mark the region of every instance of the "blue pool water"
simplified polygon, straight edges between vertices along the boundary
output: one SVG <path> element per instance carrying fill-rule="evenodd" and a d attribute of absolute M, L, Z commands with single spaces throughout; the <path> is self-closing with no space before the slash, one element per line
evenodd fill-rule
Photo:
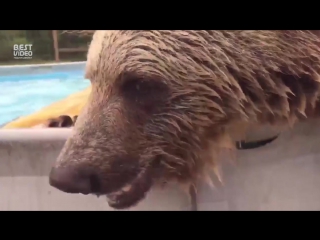
<path fill-rule="evenodd" d="M 0 126 L 21 116 L 28 115 L 50 104 L 60 100 L 71 94 L 82 90 L 89 86 L 90 82 L 83 77 L 83 71 L 69 71 L 67 72 L 57 72 L 45 74 L 23 75 L 18 75 L 0 76 Z"/>

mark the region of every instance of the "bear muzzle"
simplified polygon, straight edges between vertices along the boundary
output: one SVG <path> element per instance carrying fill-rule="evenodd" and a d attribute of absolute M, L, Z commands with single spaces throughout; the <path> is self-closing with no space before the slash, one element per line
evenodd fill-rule
<path fill-rule="evenodd" d="M 94 174 L 89 171 L 78 171 L 71 167 L 55 167 L 51 169 L 49 177 L 49 184 L 54 187 L 64 192 L 69 193 L 77 193 L 88 194 L 97 191 L 99 191 L 100 187 L 99 181 L 97 179 Z"/>

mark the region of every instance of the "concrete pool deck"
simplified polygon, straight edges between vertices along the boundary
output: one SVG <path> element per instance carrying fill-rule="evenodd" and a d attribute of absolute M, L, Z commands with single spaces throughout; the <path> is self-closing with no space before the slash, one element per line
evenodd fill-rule
<path fill-rule="evenodd" d="M 267 146 L 251 150 L 236 151 L 236 161 L 232 164 L 225 158 L 221 167 L 223 174 L 224 184 L 213 189 L 206 185 L 199 186 L 198 199 L 198 210 L 320 210 L 320 146 L 320 129 L 318 128 L 320 121 L 312 120 L 299 124 L 293 129 L 282 133 L 279 138 Z M 25 129 L 23 130 L 0 130 L 0 210 L 111 210 L 103 196 L 98 198 L 92 196 L 74 195 L 61 192 L 49 186 L 48 181 L 48 174 L 71 129 Z M 188 196 L 175 185 L 164 190 L 155 190 L 148 195 L 147 199 L 131 210 L 190 210 Z M 263 134 L 255 137 L 265 137 Z"/>
<path fill-rule="evenodd" d="M 18 65 L 0 66 L 0 76 L 16 75 L 33 74 L 44 74 L 57 72 L 64 71 L 72 71 L 82 69 L 83 69 L 84 72 L 86 62 L 84 61 L 79 61 L 81 62 L 60 63 L 39 64 L 25 65 Z"/>

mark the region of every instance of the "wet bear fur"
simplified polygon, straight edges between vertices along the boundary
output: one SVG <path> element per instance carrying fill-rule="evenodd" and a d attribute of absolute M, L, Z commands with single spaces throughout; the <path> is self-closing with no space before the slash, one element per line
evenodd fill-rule
<path fill-rule="evenodd" d="M 90 169 L 92 184 L 91 194 L 106 195 L 110 206 L 119 209 L 131 207 L 140 202 L 154 186 L 167 182 L 177 182 L 182 185 L 194 185 L 206 175 L 206 171 L 214 169 L 219 159 L 219 154 L 222 149 L 233 145 L 231 129 L 238 125 L 265 124 L 292 126 L 295 122 L 319 115 L 320 73 L 320 40 L 315 32 L 294 30 L 266 31 L 197 30 L 193 31 L 95 31 L 88 53 L 86 69 L 86 78 L 91 79 L 92 91 L 87 104 L 78 118 L 71 137 L 67 141 L 55 165 L 56 168 L 71 167 L 78 170 Z"/>

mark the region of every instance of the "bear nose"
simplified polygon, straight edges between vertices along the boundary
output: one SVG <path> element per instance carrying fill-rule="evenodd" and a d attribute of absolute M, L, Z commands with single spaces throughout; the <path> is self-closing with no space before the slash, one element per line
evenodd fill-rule
<path fill-rule="evenodd" d="M 54 167 L 53 169 L 52 167 L 49 177 L 49 183 L 51 186 L 56 188 L 64 192 L 69 193 L 78 193 L 87 194 L 91 193 L 92 189 L 92 175 L 88 172 L 83 172 L 77 171 L 72 167 Z"/>

